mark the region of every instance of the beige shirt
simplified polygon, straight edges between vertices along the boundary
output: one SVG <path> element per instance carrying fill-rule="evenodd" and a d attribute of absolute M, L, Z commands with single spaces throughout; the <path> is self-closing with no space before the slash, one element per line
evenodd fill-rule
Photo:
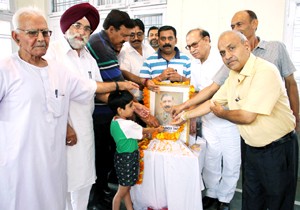
<path fill-rule="evenodd" d="M 231 70 L 229 76 L 222 87 L 214 96 L 212 100 L 228 106 L 230 110 L 243 110 L 259 114 L 253 123 L 245 125 L 238 125 L 241 135 L 248 145 L 258 147 L 264 146 L 280 138 L 295 129 L 295 118 L 292 113 L 285 88 L 278 71 L 274 65 L 266 61 L 251 54 L 246 64 L 240 73 Z"/>

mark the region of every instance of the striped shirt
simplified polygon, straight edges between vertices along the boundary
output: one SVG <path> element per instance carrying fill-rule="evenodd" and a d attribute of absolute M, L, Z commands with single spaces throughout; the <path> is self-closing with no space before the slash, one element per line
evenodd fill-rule
<path fill-rule="evenodd" d="M 123 81 L 124 78 L 120 69 L 119 66 L 116 52 L 113 47 L 105 31 L 103 30 L 98 33 L 92 34 L 87 44 L 88 49 L 96 61 L 102 78 L 104 82 L 107 81 Z M 94 114 L 102 114 L 102 118 L 107 120 L 109 123 L 113 115 L 113 113 L 109 107 L 105 104 L 96 99 L 95 100 L 95 107 Z M 106 119 L 103 115 L 107 115 L 110 116 Z"/>
<path fill-rule="evenodd" d="M 87 44 L 87 47 L 91 54 L 97 62 L 98 67 L 100 71 L 100 73 L 103 79 L 103 81 L 123 81 L 124 79 L 121 70 L 120 71 L 117 55 L 105 31 L 103 29 L 100 33 L 92 34 Z"/>
<path fill-rule="evenodd" d="M 175 48 L 176 53 L 175 55 L 172 59 L 168 61 L 162 57 L 160 49 L 155 53 L 146 59 L 140 72 L 140 77 L 152 79 L 153 78 L 160 75 L 163 71 L 169 67 L 174 69 L 182 76 L 187 77 L 185 78 L 190 78 L 191 74 L 191 70 L 190 69 L 191 65 L 191 61 L 189 57 L 183 53 L 182 54 L 176 46 Z"/>

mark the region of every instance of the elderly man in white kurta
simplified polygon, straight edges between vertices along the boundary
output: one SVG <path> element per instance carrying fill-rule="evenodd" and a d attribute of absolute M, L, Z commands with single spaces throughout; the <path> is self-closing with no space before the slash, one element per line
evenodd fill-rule
<path fill-rule="evenodd" d="M 65 67 L 53 61 L 43 59 L 48 47 L 51 33 L 48 28 L 45 18 L 38 9 L 29 7 L 18 10 L 13 17 L 14 29 L 11 36 L 19 47 L 19 51 L 7 58 L 0 60 L 0 179 L 0 209 L 11 210 L 65 210 L 67 189 L 66 174 L 66 144 L 65 139 L 69 105 L 70 100 L 81 103 L 85 103 L 93 98 L 95 93 L 106 93 L 115 89 L 117 84 L 121 90 L 126 87 L 130 89 L 135 88 L 135 84 L 129 82 L 107 83 L 99 83 L 89 80 L 84 80 L 68 71 L 62 71 Z"/>
<path fill-rule="evenodd" d="M 86 104 L 79 103 L 75 101 L 70 101 L 70 106 L 68 119 L 67 142 L 67 169 L 68 183 L 67 210 L 86 210 L 88 203 L 90 191 L 92 186 L 95 182 L 96 178 L 95 165 L 95 147 L 92 115 L 94 110 L 94 100 L 92 99 Z M 82 78 L 94 80 L 98 81 L 102 81 L 96 61 L 85 47 L 90 35 L 97 27 L 99 23 L 100 17 L 97 9 L 88 3 L 83 3 L 72 6 L 64 12 L 60 20 L 61 29 L 65 36 L 60 40 L 51 43 L 47 52 L 46 57 L 62 62 L 67 66 L 70 71 Z"/>

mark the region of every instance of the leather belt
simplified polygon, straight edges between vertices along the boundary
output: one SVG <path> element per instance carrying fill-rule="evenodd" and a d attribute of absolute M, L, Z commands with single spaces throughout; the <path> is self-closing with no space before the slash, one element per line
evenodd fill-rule
<path fill-rule="evenodd" d="M 266 150 L 272 147 L 274 147 L 287 142 L 293 139 L 291 138 L 290 137 L 295 134 L 295 131 L 294 130 L 292 131 L 291 132 L 276 140 L 272 142 L 271 143 L 261 147 L 255 147 L 248 145 L 250 148 L 260 150 Z"/>

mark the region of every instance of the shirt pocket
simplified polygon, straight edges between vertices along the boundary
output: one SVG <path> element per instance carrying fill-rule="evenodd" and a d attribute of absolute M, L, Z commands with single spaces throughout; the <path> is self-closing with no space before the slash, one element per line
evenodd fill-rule
<path fill-rule="evenodd" d="M 52 94 L 50 94 L 48 102 L 48 110 L 52 113 L 55 118 L 62 116 L 64 113 L 65 107 L 64 107 L 66 103 L 65 102 L 65 96 L 64 92 L 63 92 L 58 89 L 56 89 L 52 91 Z"/>

